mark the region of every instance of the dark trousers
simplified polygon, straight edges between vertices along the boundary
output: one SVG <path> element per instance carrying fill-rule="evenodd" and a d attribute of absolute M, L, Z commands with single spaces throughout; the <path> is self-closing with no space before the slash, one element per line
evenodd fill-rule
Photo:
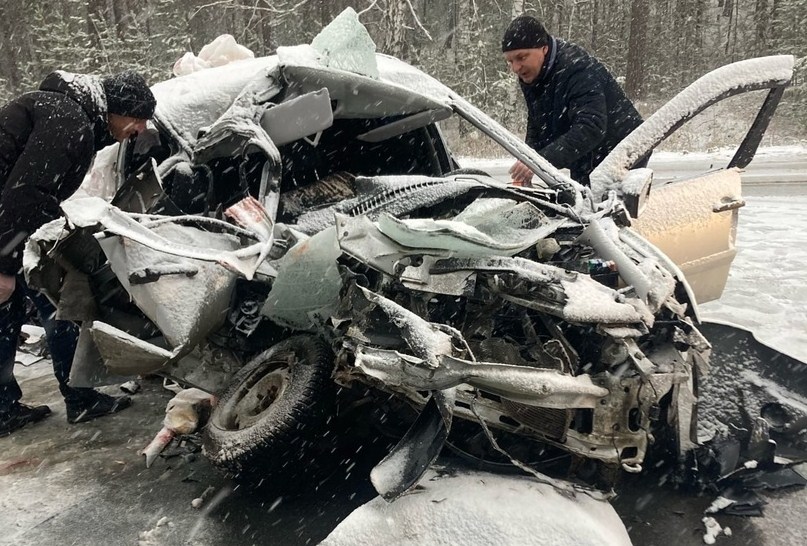
<path fill-rule="evenodd" d="M 26 299 L 30 299 L 34 305 L 45 333 L 53 364 L 54 373 L 58 382 L 60 391 L 67 401 L 75 394 L 75 389 L 67 387 L 74 354 L 76 349 L 79 328 L 72 322 L 54 319 L 56 310 L 45 296 L 28 288 L 22 276 L 17 276 L 15 291 L 9 300 L 0 305 L 0 414 L 11 407 L 21 398 L 22 393 L 13 373 L 16 351 L 22 326 L 26 317 Z"/>

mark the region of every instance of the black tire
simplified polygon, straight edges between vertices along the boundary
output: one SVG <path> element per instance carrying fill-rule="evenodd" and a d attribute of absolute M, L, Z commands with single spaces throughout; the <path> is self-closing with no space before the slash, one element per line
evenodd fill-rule
<path fill-rule="evenodd" d="M 312 463 L 316 463 L 323 443 L 323 429 L 335 410 L 334 400 L 336 388 L 331 376 L 334 364 L 334 356 L 327 344 L 321 339 L 312 335 L 299 335 L 280 342 L 256 357 L 234 376 L 230 384 L 221 395 L 205 430 L 203 442 L 204 453 L 214 465 L 244 481 L 260 481 L 269 477 L 274 485 L 310 473 Z"/>

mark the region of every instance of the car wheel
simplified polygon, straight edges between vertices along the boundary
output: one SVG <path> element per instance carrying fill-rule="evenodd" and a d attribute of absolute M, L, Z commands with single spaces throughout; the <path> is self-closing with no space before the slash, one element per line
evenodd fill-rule
<path fill-rule="evenodd" d="M 322 431 L 330 416 L 335 410 L 334 395 L 336 390 L 331 375 L 334 364 L 334 356 L 327 344 L 321 339 L 312 335 L 301 335 L 284 340 L 257 356 L 235 375 L 230 384 L 221 395 L 207 426 L 203 443 L 205 455 L 218 467 L 245 481 L 270 479 L 274 486 L 291 478 L 299 479 L 298 474 L 306 474 L 316 460 L 325 436 Z"/>

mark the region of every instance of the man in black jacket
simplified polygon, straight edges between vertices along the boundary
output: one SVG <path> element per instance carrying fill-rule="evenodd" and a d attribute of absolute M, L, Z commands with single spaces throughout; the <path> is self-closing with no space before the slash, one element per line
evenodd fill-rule
<path fill-rule="evenodd" d="M 528 109 L 528 121 L 526 143 L 557 168 L 568 168 L 573 179 L 587 185 L 589 174 L 619 142 L 642 122 L 642 118 L 619 85 L 603 65 L 578 46 L 550 36 L 538 20 L 529 16 L 520 16 L 513 20 L 506 30 L 502 40 L 502 50 L 509 68 L 518 76 Z M 517 162 L 510 171 L 514 184 L 529 185 L 534 174 L 523 163 Z"/>
<path fill-rule="evenodd" d="M 19 402 L 22 394 L 13 373 L 16 349 L 25 314 L 25 298 L 32 298 L 44 328 L 60 390 L 65 400 L 68 422 L 77 423 L 118 411 L 130 405 L 129 397 L 112 397 L 93 390 L 69 387 L 68 381 L 77 339 L 77 328 L 73 323 L 54 319 L 54 310 L 45 297 L 28 289 L 21 274 L 22 254 L 25 241 L 36 229 L 60 215 L 59 205 L 78 189 L 97 151 L 117 141 L 121 142 L 145 129 L 146 121 L 153 116 L 156 102 L 144 79 L 134 72 L 125 72 L 105 78 L 57 71 L 46 77 L 37 91 L 24 94 L 0 108 L 0 298 L 0 436 L 7 435 L 28 423 L 39 421 L 51 412 L 47 406 L 32 407 Z"/>

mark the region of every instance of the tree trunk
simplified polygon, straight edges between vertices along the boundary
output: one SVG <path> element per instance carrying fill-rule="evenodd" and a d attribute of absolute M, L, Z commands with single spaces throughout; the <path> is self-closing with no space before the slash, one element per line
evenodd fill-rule
<path fill-rule="evenodd" d="M 557 1 L 555 4 L 555 7 L 552 18 L 552 28 L 550 29 L 550 33 L 561 35 L 563 25 L 565 21 L 565 15 L 566 9 L 565 0 L 561 1 Z"/>
<path fill-rule="evenodd" d="M 115 0 L 113 3 L 113 10 L 112 15 L 114 19 L 116 31 L 118 38 L 122 39 L 126 36 L 128 28 L 132 23 L 134 16 L 131 14 L 129 6 L 126 0 Z"/>
<path fill-rule="evenodd" d="M 14 46 L 14 34 L 12 26 L 12 21 L 19 21 L 20 17 L 5 11 L 0 18 L 0 74 L 8 83 L 8 87 L 10 91 L 15 92 L 19 88 L 21 81 L 18 65 L 17 52 L 20 50 Z M 15 9 L 14 7 L 8 6 L 7 9 Z"/>
<path fill-rule="evenodd" d="M 86 4 L 86 30 L 93 50 L 104 57 L 108 61 L 105 51 L 105 46 L 103 38 L 107 25 L 106 12 L 107 14 L 107 5 L 105 0 L 88 0 Z"/>
<path fill-rule="evenodd" d="M 516 18 L 524 13 L 524 0 L 514 0 L 511 13 L 512 19 Z"/>
<path fill-rule="evenodd" d="M 263 54 L 268 54 L 275 50 L 274 35 L 269 16 L 263 16 L 260 20 L 260 27 L 263 46 Z"/>
<path fill-rule="evenodd" d="M 635 100 L 643 96 L 645 89 L 645 58 L 647 54 L 648 34 L 649 5 L 647 0 L 632 0 L 630 14 L 630 31 L 628 47 L 626 80 L 625 89 L 628 96 Z"/>
<path fill-rule="evenodd" d="M 770 13 L 768 7 L 768 0 L 756 0 L 754 13 L 755 27 L 755 34 L 754 39 L 756 55 L 766 55 L 770 50 L 768 42 L 768 36 L 770 21 Z"/>
<path fill-rule="evenodd" d="M 381 49 L 384 53 L 400 58 L 404 57 L 406 42 L 406 35 L 405 20 L 407 5 L 405 0 L 386 0 L 384 13 L 381 26 L 383 34 Z"/>

